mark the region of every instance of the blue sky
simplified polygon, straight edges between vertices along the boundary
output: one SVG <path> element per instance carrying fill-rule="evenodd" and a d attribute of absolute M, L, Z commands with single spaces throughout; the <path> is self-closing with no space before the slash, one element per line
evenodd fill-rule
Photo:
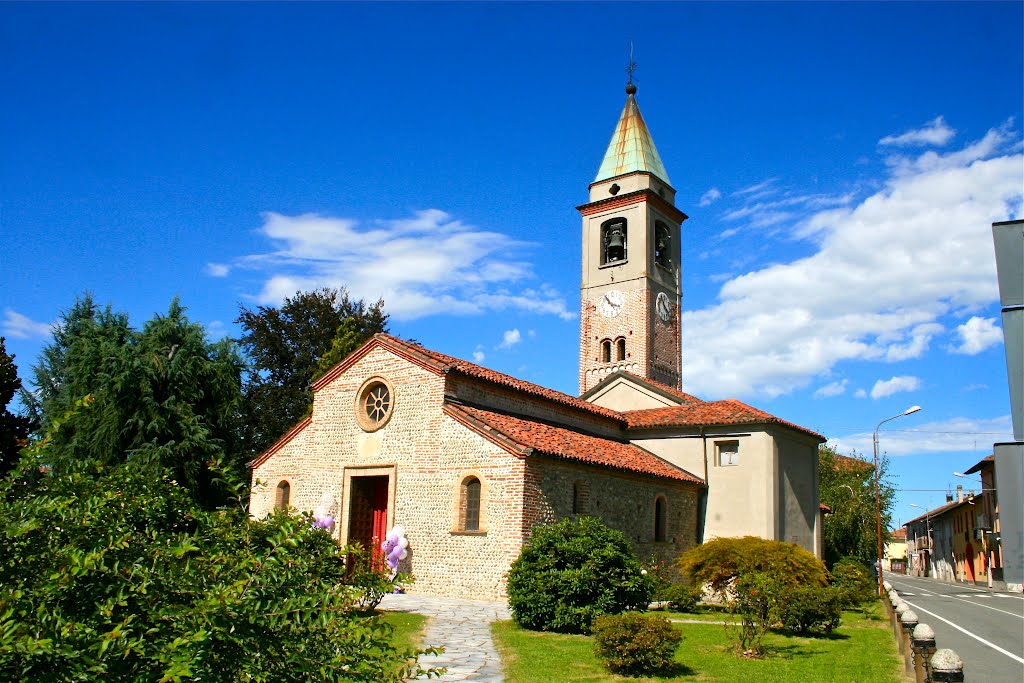
<path fill-rule="evenodd" d="M 1022 3 L 291 4 L 0 4 L 0 258 L 0 329 L 24 376 L 49 336 L 49 326 L 84 290 L 128 313 L 139 325 L 177 296 L 214 335 L 234 335 L 238 305 L 275 304 L 298 289 L 343 285 L 368 300 L 383 296 L 395 334 L 568 393 L 577 393 L 580 219 L 574 207 L 584 202 L 623 103 L 629 39 L 634 40 L 638 101 L 689 220 L 684 225 L 684 388 L 707 399 L 734 397 L 827 435 L 845 452 L 871 453 L 871 432 L 879 421 L 918 404 L 923 411 L 887 424 L 880 439 L 900 488 L 938 491 L 902 491 L 896 513 L 904 521 L 943 501 L 943 491 L 1011 432 L 990 223 L 1021 217 L 1024 170 L 1022 151 Z"/>

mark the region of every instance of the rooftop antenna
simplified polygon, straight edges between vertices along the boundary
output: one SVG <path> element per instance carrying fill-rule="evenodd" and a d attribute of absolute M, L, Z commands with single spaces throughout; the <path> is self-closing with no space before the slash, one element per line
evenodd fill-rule
<path fill-rule="evenodd" d="M 627 94 L 634 95 L 636 91 L 636 87 L 633 82 L 633 75 L 638 66 L 633 60 L 633 41 L 630 39 L 629 61 L 626 69 L 628 76 L 628 83 L 626 89 Z"/>

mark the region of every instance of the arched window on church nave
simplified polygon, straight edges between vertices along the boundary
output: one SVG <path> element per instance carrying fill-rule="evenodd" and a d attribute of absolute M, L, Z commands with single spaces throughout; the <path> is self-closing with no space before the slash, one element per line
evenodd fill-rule
<path fill-rule="evenodd" d="M 655 221 L 654 257 L 655 263 L 665 268 L 671 269 L 672 265 L 671 256 L 671 232 L 667 224 L 661 221 Z"/>
<path fill-rule="evenodd" d="M 274 508 L 277 510 L 287 511 L 290 503 L 290 486 L 289 482 L 283 480 L 276 486 Z"/>
<path fill-rule="evenodd" d="M 624 361 L 626 358 L 626 341 L 624 337 L 621 337 L 616 340 L 615 344 L 616 348 L 616 361 Z"/>
<path fill-rule="evenodd" d="M 660 495 L 656 497 L 655 504 L 654 531 L 655 542 L 664 542 L 668 540 L 668 520 L 667 501 L 664 496 Z"/>
<path fill-rule="evenodd" d="M 618 217 L 604 222 L 601 227 L 601 264 L 603 265 L 626 261 L 628 256 L 627 245 L 627 222 L 625 218 Z"/>
<path fill-rule="evenodd" d="M 601 341 L 601 362 L 607 363 L 612 361 L 612 341 L 608 339 Z"/>
<path fill-rule="evenodd" d="M 459 522 L 459 530 L 466 532 L 481 532 L 482 484 L 478 477 L 470 475 L 464 478 L 460 487 Z"/>
<path fill-rule="evenodd" d="M 580 479 L 573 482 L 572 491 L 572 510 L 573 514 L 584 515 L 589 513 L 589 498 L 590 494 L 588 481 Z"/>

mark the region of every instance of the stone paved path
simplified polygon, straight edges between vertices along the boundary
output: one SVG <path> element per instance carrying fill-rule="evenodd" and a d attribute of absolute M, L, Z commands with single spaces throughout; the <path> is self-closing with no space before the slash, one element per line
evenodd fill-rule
<path fill-rule="evenodd" d="M 440 655 L 422 657 L 420 663 L 426 667 L 447 667 L 447 673 L 439 679 L 431 679 L 445 683 L 457 681 L 480 683 L 502 683 L 503 679 L 499 657 L 491 638 L 490 625 L 491 621 L 511 619 L 506 604 L 474 600 L 407 595 L 387 595 L 378 607 L 382 610 L 411 612 L 429 616 L 423 646 L 444 646 L 445 652 Z"/>

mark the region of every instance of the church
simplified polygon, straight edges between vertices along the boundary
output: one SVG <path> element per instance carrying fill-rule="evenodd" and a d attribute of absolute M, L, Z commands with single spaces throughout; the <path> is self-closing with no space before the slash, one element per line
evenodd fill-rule
<path fill-rule="evenodd" d="M 687 217 L 675 204 L 675 194 L 629 83 L 625 105 L 585 204 L 578 207 L 582 220 L 579 396 L 564 394 L 386 334 L 377 334 L 313 385 L 313 412 L 252 462 L 251 514 L 258 518 L 278 509 L 312 510 L 326 501 L 335 520 L 333 532 L 341 544 L 357 542 L 376 550 L 389 529 L 401 524 L 410 545 L 399 569 L 415 576 L 410 593 L 494 599 L 505 597 L 505 575 L 535 526 L 572 516 L 593 515 L 626 534 L 640 558 L 671 562 L 682 552 L 710 538 L 751 535 L 794 543 L 821 557 L 817 454 L 823 436 L 736 400 L 704 401 L 681 391 L 681 227 Z"/>

